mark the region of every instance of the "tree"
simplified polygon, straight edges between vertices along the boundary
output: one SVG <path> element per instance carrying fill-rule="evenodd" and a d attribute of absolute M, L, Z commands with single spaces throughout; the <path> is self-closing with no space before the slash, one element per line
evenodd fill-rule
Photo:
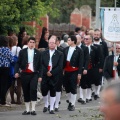
<path fill-rule="evenodd" d="M 53 7 L 54 9 L 54 7 L 59 9 L 59 17 L 55 18 L 54 19 L 51 15 L 50 18 L 50 22 L 52 23 L 56 22 L 57 23 L 62 23 L 60 22 L 65 23 L 69 23 L 70 17 L 71 12 L 77 7 L 78 9 L 83 5 L 90 5 L 90 6 L 92 9 L 92 15 L 95 16 L 96 4 L 95 0 L 56 0 Z M 104 7 L 112 7 L 114 4 L 114 0 L 101 0 L 101 6 Z"/>
<path fill-rule="evenodd" d="M 49 13 L 50 13 L 50 14 L 53 18 L 57 15 L 58 11 L 58 9 L 54 8 L 52 8 L 52 6 L 55 0 L 0 0 L 0 34 L 6 34 L 8 30 L 12 30 L 18 32 L 21 25 L 22 26 L 27 26 L 25 27 L 29 29 L 27 30 L 32 30 L 27 25 L 23 24 L 23 22 L 34 21 L 35 21 L 39 24 L 41 24 L 40 17 L 45 15 Z"/>
<path fill-rule="evenodd" d="M 117 0 L 117 5 L 115 6 L 120 7 L 120 0 Z"/>

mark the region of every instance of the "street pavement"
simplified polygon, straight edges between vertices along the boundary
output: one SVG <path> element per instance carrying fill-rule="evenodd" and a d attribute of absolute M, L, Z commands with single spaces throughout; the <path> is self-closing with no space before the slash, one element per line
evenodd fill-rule
<path fill-rule="evenodd" d="M 92 102 L 85 104 L 87 105 L 82 105 L 76 101 L 76 110 L 74 111 L 68 111 L 67 109 L 68 103 L 66 103 L 66 101 L 67 97 L 66 97 L 65 93 L 62 95 L 60 107 L 59 110 L 59 112 L 57 112 L 54 114 L 52 115 L 48 113 L 50 112 L 44 113 L 42 111 L 44 106 L 43 101 L 42 101 L 36 105 L 36 109 L 37 115 L 35 116 L 30 115 L 24 116 L 23 117 L 22 113 L 25 109 L 24 105 L 13 105 L 10 107 L 1 107 L 0 105 L 0 120 L 103 120 L 102 114 L 99 111 L 100 100 L 99 99 L 95 101 L 94 99 Z"/>

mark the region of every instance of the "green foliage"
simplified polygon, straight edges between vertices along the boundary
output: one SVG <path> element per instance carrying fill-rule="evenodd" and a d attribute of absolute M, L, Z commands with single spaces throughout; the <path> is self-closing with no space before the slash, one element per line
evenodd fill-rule
<path fill-rule="evenodd" d="M 50 14 L 53 18 L 57 16 L 58 14 L 58 9 L 54 8 L 52 8 L 53 4 L 56 1 L 54 0 L 0 0 L 0 34 L 6 34 L 7 32 L 7 30 L 12 30 L 16 32 L 20 31 L 19 30 L 19 27 L 24 26 L 22 22 L 35 21 L 39 24 L 41 24 L 40 17 L 45 15 L 49 13 L 50 13 Z M 25 27 L 28 29 L 28 32 L 32 32 L 35 30 L 33 30 L 28 26 Z"/>
<path fill-rule="evenodd" d="M 56 0 L 54 3 L 53 9 L 54 7 L 58 9 L 59 9 L 59 17 L 55 18 L 54 19 L 51 15 L 50 18 L 50 22 L 53 23 L 62 23 L 60 22 L 65 23 L 69 23 L 70 17 L 71 12 L 77 7 L 78 9 L 83 5 L 90 5 L 90 6 L 92 9 L 92 15 L 95 16 L 96 2 L 96 0 Z M 101 0 L 101 6 L 104 7 L 112 7 L 114 4 L 114 0 Z"/>
<path fill-rule="evenodd" d="M 117 7 L 120 7 L 120 0 L 117 0 Z"/>

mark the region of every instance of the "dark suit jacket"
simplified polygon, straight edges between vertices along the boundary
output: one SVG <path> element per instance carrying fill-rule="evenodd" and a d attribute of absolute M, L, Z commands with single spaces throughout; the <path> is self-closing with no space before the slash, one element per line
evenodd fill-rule
<path fill-rule="evenodd" d="M 24 48 L 26 49 L 22 49 L 19 54 L 18 60 L 15 66 L 15 73 L 18 73 L 19 71 L 19 67 L 21 70 L 25 70 L 27 68 L 28 62 L 28 51 L 27 53 L 28 48 Z M 33 64 L 34 72 L 37 72 L 40 78 L 41 76 L 42 78 L 42 67 L 41 60 L 41 56 L 40 52 L 36 49 L 34 49 L 34 55 Z"/>
<path fill-rule="evenodd" d="M 103 55 L 104 59 L 105 61 L 105 59 L 108 55 L 109 51 L 108 53 L 108 48 L 106 42 L 102 40 L 103 41 L 99 43 L 102 45 Z"/>
<path fill-rule="evenodd" d="M 113 65 L 114 59 L 114 55 L 109 55 L 111 56 L 107 56 L 105 60 L 104 69 L 103 70 L 104 76 L 107 80 L 113 78 Z M 118 71 L 118 76 L 120 76 L 120 56 L 119 56 L 117 61 L 118 63 L 117 69 Z"/>
<path fill-rule="evenodd" d="M 98 57 L 97 48 L 95 46 L 91 45 L 90 48 L 91 48 L 89 56 L 89 60 L 92 65 L 93 69 L 96 65 L 96 57 Z"/>
<path fill-rule="evenodd" d="M 62 71 L 63 67 L 63 53 L 57 50 L 55 50 L 55 52 L 52 57 L 52 70 L 51 71 L 52 77 L 48 77 L 47 75 L 49 62 L 50 58 L 49 49 L 42 52 L 42 64 L 43 72 L 42 76 L 43 80 L 42 79 L 42 84 L 46 83 L 48 79 L 50 85 L 54 86 L 57 82 L 59 79 L 59 73 Z"/>
<path fill-rule="evenodd" d="M 87 46 L 86 48 L 86 46 L 82 44 L 81 47 L 84 53 L 84 60 L 83 65 L 83 69 L 86 70 L 88 69 L 89 59 L 89 51 Z"/>
<path fill-rule="evenodd" d="M 80 48 L 76 46 L 75 50 L 74 51 L 70 61 L 70 65 L 73 67 L 78 67 L 79 68 L 78 73 L 78 74 L 82 74 L 83 62 L 84 54 L 81 48 Z M 66 65 L 67 58 L 69 47 L 68 47 L 63 50 L 64 56 L 64 69 Z"/>
<path fill-rule="evenodd" d="M 61 47 L 57 47 L 57 50 L 61 52 L 63 52 L 63 48 Z"/>
<path fill-rule="evenodd" d="M 96 48 L 96 53 L 97 55 L 95 59 L 96 63 L 96 67 L 97 67 L 101 69 L 103 69 L 104 61 L 104 57 L 102 47 L 102 45 L 100 45 L 94 44 L 94 45 Z"/>

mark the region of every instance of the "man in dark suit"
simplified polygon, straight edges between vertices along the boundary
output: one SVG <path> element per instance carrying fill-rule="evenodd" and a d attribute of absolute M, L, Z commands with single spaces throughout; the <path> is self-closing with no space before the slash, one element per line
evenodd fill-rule
<path fill-rule="evenodd" d="M 100 63 L 98 65 L 98 70 L 96 67 L 96 70 L 94 74 L 96 74 L 96 80 L 93 82 L 97 81 L 98 82 L 93 84 L 95 84 L 95 93 L 94 98 L 95 100 L 100 97 L 99 96 L 99 95 L 102 82 L 103 71 L 103 67 L 105 58 L 108 54 L 108 49 L 106 43 L 100 39 L 101 37 L 100 29 L 99 31 L 98 29 L 94 31 L 94 35 L 93 38 L 94 36 L 94 41 L 93 42 L 94 46 L 98 47 L 97 48 L 98 53 L 99 51 L 100 59 L 99 57 Z"/>
<path fill-rule="evenodd" d="M 49 40 L 49 49 L 44 51 L 42 54 L 42 64 L 43 72 L 41 86 L 41 90 L 45 104 L 45 106 L 43 110 L 43 112 L 47 112 L 48 108 L 48 91 L 50 91 L 50 112 L 48 113 L 53 114 L 54 114 L 54 108 L 56 93 L 56 86 L 59 79 L 59 73 L 62 71 L 63 67 L 63 53 L 57 50 L 56 49 L 56 39 L 55 37 L 51 37 Z"/>
<path fill-rule="evenodd" d="M 120 54 L 119 56 L 120 52 L 120 46 L 118 43 L 116 46 L 116 56 L 112 55 L 108 56 L 105 61 L 104 68 L 103 70 L 104 76 L 107 80 L 108 82 L 112 80 L 110 79 L 112 79 L 116 78 L 120 76 Z"/>
<path fill-rule="evenodd" d="M 77 46 L 76 47 L 77 39 L 75 35 L 71 35 L 68 39 L 68 43 L 70 47 L 65 48 L 63 52 L 64 54 L 64 79 L 66 92 L 68 96 L 69 103 L 68 108 L 69 111 L 74 111 L 75 109 L 75 105 L 77 90 L 77 82 L 80 81 L 82 73 L 83 61 L 83 53 L 82 49 Z"/>
<path fill-rule="evenodd" d="M 62 73 L 60 73 L 58 81 L 56 87 L 56 94 L 55 107 L 55 112 L 58 112 L 59 111 L 59 107 L 61 95 L 63 82 L 63 68 L 61 72 Z M 56 37 L 58 38 L 55 40 L 57 40 L 56 45 L 57 45 L 56 50 L 57 50 L 63 53 L 63 49 L 60 45 L 60 38 Z"/>
<path fill-rule="evenodd" d="M 81 48 L 83 51 L 84 55 L 83 68 L 82 79 L 81 77 L 79 92 L 80 90 L 80 99 L 79 97 L 78 102 L 81 102 L 86 101 L 85 95 L 86 96 L 85 94 L 86 92 L 85 93 L 86 89 L 86 84 L 84 78 L 86 77 L 88 68 L 89 60 L 89 52 L 88 47 L 87 47 L 81 43 L 82 40 L 80 35 L 76 35 L 77 39 L 77 46 Z"/>
<path fill-rule="evenodd" d="M 32 105 L 32 107 L 31 115 L 36 115 L 35 108 L 36 103 L 37 99 L 37 85 L 38 81 L 41 81 L 42 80 L 41 76 L 42 78 L 42 69 L 41 60 L 41 56 L 38 50 L 36 49 L 35 48 L 35 41 L 36 41 L 34 37 L 30 37 L 28 40 L 28 48 L 26 48 L 20 51 L 19 55 L 18 60 L 15 66 L 15 78 L 19 78 L 17 77 L 21 76 L 22 87 L 23 89 L 24 98 L 26 109 L 27 110 L 22 113 L 24 115 L 29 115 L 30 113 L 30 101 Z M 20 68 L 22 72 L 21 72 L 19 76 L 19 70 Z"/>
<path fill-rule="evenodd" d="M 100 55 L 98 51 L 97 52 L 97 48 L 93 45 L 92 44 L 92 36 L 88 35 L 86 35 L 84 39 L 84 42 L 87 47 L 88 47 L 89 53 L 89 57 L 88 70 L 86 75 L 83 79 L 84 81 L 84 89 L 83 87 L 84 91 L 83 98 L 84 98 L 82 102 L 80 103 L 85 104 L 86 104 L 86 102 L 92 101 L 91 96 L 91 85 L 93 80 L 94 80 L 94 84 L 97 84 L 97 80 L 96 82 L 97 77 L 95 77 L 100 75 L 96 75 L 94 74 L 96 70 L 97 65 L 98 67 Z"/>

